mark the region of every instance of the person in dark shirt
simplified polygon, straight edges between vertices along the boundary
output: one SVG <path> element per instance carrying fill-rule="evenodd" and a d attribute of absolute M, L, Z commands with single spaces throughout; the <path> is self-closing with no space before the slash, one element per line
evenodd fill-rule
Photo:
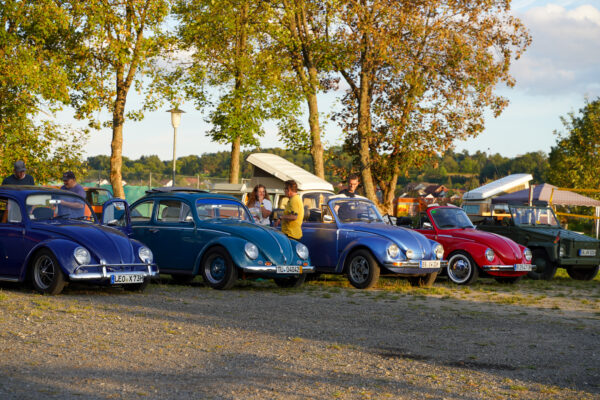
<path fill-rule="evenodd" d="M 81 185 L 77 183 L 75 175 L 72 171 L 68 171 L 63 174 L 62 180 L 64 184 L 61 188 L 62 190 L 66 190 L 76 194 L 85 199 L 85 190 Z M 80 217 L 84 216 L 84 209 L 85 205 L 84 202 L 71 202 L 63 200 L 61 201 L 59 212 L 60 215 L 66 214 L 72 217 Z"/>
<path fill-rule="evenodd" d="M 342 190 L 337 194 L 342 194 L 347 196 L 349 197 L 353 197 L 359 193 L 356 192 L 359 185 L 359 179 L 357 175 L 355 174 L 350 174 L 347 179 L 347 188 L 346 188 Z"/>
<path fill-rule="evenodd" d="M 33 177 L 27 174 L 26 173 L 26 167 L 24 161 L 19 160 L 14 163 L 14 174 L 7 177 L 3 180 L 2 185 L 35 185 Z"/>

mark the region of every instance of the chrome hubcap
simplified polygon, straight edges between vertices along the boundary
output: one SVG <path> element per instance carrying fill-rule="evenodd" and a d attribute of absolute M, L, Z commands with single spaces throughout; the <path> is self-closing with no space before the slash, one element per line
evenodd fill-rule
<path fill-rule="evenodd" d="M 364 257 L 360 256 L 355 256 L 352 260 L 349 267 L 349 274 L 352 280 L 357 283 L 361 283 L 365 282 L 368 278 L 370 270 L 370 266 L 368 261 Z"/>
<path fill-rule="evenodd" d="M 454 282 L 459 284 L 466 282 L 469 277 L 471 273 L 472 266 L 469 260 L 463 255 L 458 254 L 451 257 L 449 261 L 447 270 L 449 278 Z"/>

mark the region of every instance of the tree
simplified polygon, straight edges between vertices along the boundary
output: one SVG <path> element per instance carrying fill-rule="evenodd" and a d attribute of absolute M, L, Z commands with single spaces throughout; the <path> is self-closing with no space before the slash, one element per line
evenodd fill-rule
<path fill-rule="evenodd" d="M 509 15 L 509 2 L 434 0 L 422 2 L 398 2 L 394 0 L 344 0 L 336 20 L 332 24 L 332 45 L 340 49 L 336 62 L 338 69 L 350 87 L 344 99 L 345 110 L 338 116 L 347 134 L 347 149 L 355 153 L 360 165 L 366 196 L 375 201 L 376 184 L 382 189 L 384 208 L 390 208 L 399 175 L 411 165 L 420 164 L 433 155 L 442 153 L 451 146 L 454 140 L 477 135 L 484 127 L 483 111 L 489 107 L 497 116 L 508 102 L 493 92 L 498 83 L 514 84 L 509 72 L 510 61 L 522 52 L 531 39 L 519 20 Z"/>
<path fill-rule="evenodd" d="M 267 54 L 260 51 L 268 14 L 268 3 L 256 0 L 225 0 L 221 1 L 205 0 L 181 0 L 176 9 L 176 15 L 180 23 L 178 33 L 182 49 L 190 53 L 191 62 L 186 65 L 186 87 L 189 95 L 195 99 L 198 109 L 206 106 L 206 93 L 204 87 L 206 83 L 217 89 L 219 96 L 207 120 L 214 125 L 209 134 L 215 141 L 231 144 L 231 160 L 229 172 L 229 181 L 236 184 L 239 180 L 241 146 L 258 146 L 257 136 L 264 135 L 262 122 L 269 117 L 271 108 L 278 104 L 271 98 L 273 85 L 277 85 L 280 75 L 276 70 L 277 60 Z"/>
<path fill-rule="evenodd" d="M 557 131 L 554 132 L 557 137 L 557 145 L 552 147 L 549 157 L 549 163 L 548 178 L 551 183 L 560 187 L 579 188 L 598 188 L 600 184 L 600 175 L 598 165 L 600 165 L 600 98 L 593 101 L 586 100 L 584 107 L 579 110 L 579 116 L 572 112 L 565 117 L 560 117 L 566 132 L 562 133 Z"/>
<path fill-rule="evenodd" d="M 156 92 L 146 90 L 146 102 L 141 110 L 126 112 L 126 100 L 132 86 L 141 92 L 143 85 L 142 76 L 147 80 L 161 79 L 160 55 L 165 55 L 170 49 L 169 42 L 163 31 L 163 24 L 168 14 L 170 3 L 166 0 L 96 0 L 80 1 L 70 1 L 73 21 L 80 38 L 77 47 L 73 49 L 74 57 L 78 63 L 74 78 L 76 82 L 75 90 L 71 92 L 71 101 L 76 110 L 76 118 L 88 118 L 92 127 L 98 128 L 102 125 L 112 127 L 110 170 L 110 178 L 115 197 L 125 198 L 122 186 L 122 161 L 123 127 L 126 118 L 137 120 L 143 118 L 143 110 L 155 107 Z M 107 109 L 111 114 L 111 121 L 102 123 L 94 118 L 94 112 Z"/>
<path fill-rule="evenodd" d="M 68 72 L 71 65 L 68 56 L 74 37 L 67 10 L 61 2 L 49 0 L 24 0 L 20 1 L 2 1 L 0 9 L 0 175 L 5 176 L 12 173 L 14 160 L 21 159 L 25 161 L 31 174 L 40 182 L 59 178 L 65 169 L 73 169 L 79 171 L 82 166 L 78 159 L 85 140 L 85 131 L 71 129 L 46 120 L 44 116 L 50 116 L 69 100 L 68 92 L 70 83 Z"/>

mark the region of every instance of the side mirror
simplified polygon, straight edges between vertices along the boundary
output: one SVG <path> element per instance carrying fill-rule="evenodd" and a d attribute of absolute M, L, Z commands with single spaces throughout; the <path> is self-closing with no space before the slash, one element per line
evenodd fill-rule
<path fill-rule="evenodd" d="M 422 225 L 422 229 L 433 229 L 432 226 L 433 225 L 429 222 L 424 222 Z"/>
<path fill-rule="evenodd" d="M 327 214 L 325 215 L 323 215 L 323 223 L 333 223 L 334 221 L 333 222 L 333 217 L 331 215 Z"/>

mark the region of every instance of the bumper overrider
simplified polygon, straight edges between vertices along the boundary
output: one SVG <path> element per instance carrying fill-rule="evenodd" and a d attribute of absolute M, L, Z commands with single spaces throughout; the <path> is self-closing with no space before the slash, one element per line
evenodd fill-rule
<path fill-rule="evenodd" d="M 70 280 L 76 281 L 95 280 L 100 280 L 115 279 L 110 277 L 127 276 L 140 276 L 144 278 L 151 278 L 159 276 L 158 266 L 155 264 L 132 263 L 134 264 L 105 264 L 83 265 L 78 266 L 69 276 Z"/>
<path fill-rule="evenodd" d="M 516 264 L 512 265 L 484 265 L 480 267 L 485 271 L 500 271 L 521 272 L 527 272 L 532 271 L 533 265 L 531 264 Z"/>
<path fill-rule="evenodd" d="M 385 262 L 384 265 L 386 269 L 394 273 L 404 275 L 419 275 L 432 273 L 441 271 L 441 269 L 447 267 L 448 263 L 447 260 L 440 260 L 438 266 L 428 266 L 427 264 L 423 264 L 418 260 L 416 261 Z M 423 260 L 428 263 L 433 260 Z"/>
<path fill-rule="evenodd" d="M 303 265 L 296 265 L 298 266 L 290 265 L 281 266 L 271 265 L 258 265 L 256 266 L 246 266 L 241 268 L 246 272 L 264 274 L 287 275 L 295 275 L 307 273 L 315 273 L 315 266 Z M 293 269 L 300 268 L 296 271 L 290 269 L 293 268 Z"/>

